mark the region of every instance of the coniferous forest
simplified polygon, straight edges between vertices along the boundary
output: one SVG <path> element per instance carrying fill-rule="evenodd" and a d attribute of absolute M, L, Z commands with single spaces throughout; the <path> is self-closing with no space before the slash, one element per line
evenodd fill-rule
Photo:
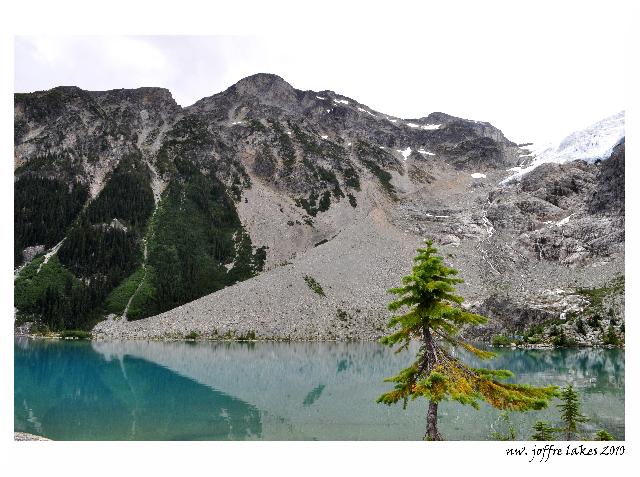
<path fill-rule="evenodd" d="M 31 245 L 42 245 L 46 248 L 50 248 L 63 238 L 68 227 L 78 214 L 88 197 L 87 187 L 74 182 L 69 185 L 59 180 L 35 176 L 25 175 L 18 178 L 14 185 L 14 260 L 16 267 L 23 262 L 22 250 Z"/>
<path fill-rule="evenodd" d="M 59 180 L 39 176 L 39 171 L 27 171 L 15 181 L 15 264 L 21 266 L 25 247 L 41 245 L 44 250 L 22 269 L 16 279 L 15 302 L 19 319 L 39 322 L 51 330 L 88 329 L 108 314 L 127 315 L 127 319 L 137 319 L 159 313 L 252 276 L 262 269 L 266 255 L 265 247 L 254 251 L 249 236 L 243 230 L 232 199 L 227 195 L 224 185 L 211 174 L 206 174 L 188 162 L 176 160 L 175 179 L 170 182 L 156 208 L 147 168 L 135 154 L 123 158 L 111 174 L 97 197 L 90 201 L 87 187 L 78 183 L 68 186 Z M 46 259 L 44 253 L 62 241 L 58 251 Z"/>

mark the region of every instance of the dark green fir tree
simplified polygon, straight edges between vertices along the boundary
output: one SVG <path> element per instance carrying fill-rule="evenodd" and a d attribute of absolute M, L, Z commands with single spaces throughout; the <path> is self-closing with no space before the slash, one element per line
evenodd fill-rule
<path fill-rule="evenodd" d="M 613 324 L 610 324 L 606 332 L 603 337 L 603 344 L 608 345 L 617 346 L 621 343 L 618 337 L 614 327 Z"/>
<path fill-rule="evenodd" d="M 544 421 L 537 421 L 533 427 L 534 433 L 531 437 L 532 440 L 539 441 L 550 441 L 554 440 L 554 434 L 555 430 L 548 422 Z"/>
<path fill-rule="evenodd" d="M 572 385 L 568 385 L 567 387 L 563 388 L 560 394 L 560 400 L 563 402 L 557 406 L 561 412 L 561 418 L 563 422 L 563 426 L 560 430 L 564 433 L 566 440 L 572 440 L 578 433 L 580 424 L 589 420 L 588 418 L 581 413 L 579 397 Z"/>
<path fill-rule="evenodd" d="M 455 294 L 455 286 L 463 281 L 455 276 L 458 271 L 445 265 L 430 241 L 426 241 L 426 246 L 417 250 L 412 273 L 402 278 L 402 286 L 389 290 L 398 297 L 388 305 L 393 313 L 403 308 L 404 313 L 394 316 L 388 324 L 393 332 L 380 341 L 389 346 L 399 345 L 397 352 L 408 348 L 412 339 L 418 340 L 421 344 L 414 362 L 398 374 L 386 380 L 395 384 L 395 388 L 379 397 L 378 402 L 389 405 L 402 401 L 406 407 L 408 399 L 425 398 L 429 401 L 425 440 L 443 440 L 438 428 L 438 404 L 444 400 L 452 400 L 478 408 L 480 399 L 501 410 L 514 411 L 524 411 L 545 408 L 556 393 L 556 387 L 532 387 L 527 385 L 505 383 L 500 381 L 512 376 L 511 371 L 475 368 L 465 363 L 451 353 L 449 349 L 462 348 L 482 359 L 493 357 L 493 353 L 481 350 L 463 341 L 456 336 L 463 325 L 474 326 L 487 322 L 485 317 L 468 312 L 461 307 L 464 298 Z"/>

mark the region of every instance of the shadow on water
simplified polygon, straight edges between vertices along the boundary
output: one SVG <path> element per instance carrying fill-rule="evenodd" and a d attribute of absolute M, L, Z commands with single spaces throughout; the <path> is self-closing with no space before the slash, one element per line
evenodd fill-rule
<path fill-rule="evenodd" d="M 260 413 L 256 408 L 240 400 L 197 383 L 160 366 L 142 359 L 124 356 L 122 360 L 107 360 L 84 342 L 31 342 L 25 347 L 18 346 L 15 350 L 15 371 L 14 412 L 15 430 L 41 434 L 56 440 L 118 440 L 122 439 L 145 440 L 219 440 L 259 438 L 261 434 Z"/>
<path fill-rule="evenodd" d="M 414 401 L 404 411 L 398 406 L 387 407 L 376 403 L 376 398 L 391 387 L 384 379 L 410 363 L 412 353 L 397 354 L 375 343 L 204 343 L 35 341 L 15 340 L 15 430 L 40 434 L 57 440 L 122 439 L 155 440 L 230 439 L 305 440 L 407 440 L 420 439 L 424 433 L 426 402 Z M 620 350 L 590 349 L 568 350 L 521 350 L 501 349 L 495 360 L 482 364 L 489 367 L 510 369 L 516 373 L 515 381 L 539 385 L 555 384 L 561 386 L 571 383 L 580 391 L 585 414 L 592 418 L 586 429 L 606 428 L 618 438 L 624 439 L 624 352 Z M 499 421 L 499 412 L 484 405 L 478 410 L 449 403 L 442 403 L 440 425 L 446 438 L 454 440 L 488 440 Z M 541 418 L 557 423 L 558 413 L 554 403 L 549 410 L 522 414 L 512 413 L 511 418 L 521 439 L 529 439 L 532 422 Z"/>

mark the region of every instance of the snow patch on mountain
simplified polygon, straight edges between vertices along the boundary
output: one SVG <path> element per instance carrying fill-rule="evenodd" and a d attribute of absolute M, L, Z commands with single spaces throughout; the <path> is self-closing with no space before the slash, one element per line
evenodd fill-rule
<path fill-rule="evenodd" d="M 397 152 L 401 153 L 405 161 L 406 161 L 409 156 L 411 155 L 412 149 L 409 147 L 405 148 L 407 149 L 402 150 L 398 149 Z"/>
<path fill-rule="evenodd" d="M 572 216 L 575 214 L 570 214 L 570 215 L 557 222 L 555 225 L 559 227 L 563 227 L 562 226 L 567 224 Z"/>
<path fill-rule="evenodd" d="M 441 125 L 439 124 L 419 124 L 408 122 L 407 125 L 408 126 L 412 128 L 418 128 L 426 130 L 434 130 L 439 129 Z"/>
<path fill-rule="evenodd" d="M 358 107 L 357 109 L 362 112 L 368 113 L 370 115 L 374 117 L 375 117 L 375 114 L 363 108 Z"/>

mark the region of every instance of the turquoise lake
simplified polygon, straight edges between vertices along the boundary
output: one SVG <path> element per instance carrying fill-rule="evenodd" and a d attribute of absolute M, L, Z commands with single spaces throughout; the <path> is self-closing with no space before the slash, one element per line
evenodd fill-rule
<path fill-rule="evenodd" d="M 398 354 L 376 343 L 266 343 L 104 342 L 41 340 L 15 338 L 14 429 L 60 440 L 420 440 L 424 433 L 427 401 L 410 401 L 405 411 L 401 405 L 390 407 L 375 403 L 376 398 L 392 386 L 382 380 L 409 364 L 412 354 L 405 352 Z M 538 385 L 573 385 L 580 393 L 584 413 L 591 419 L 585 426 L 585 432 L 605 428 L 618 439 L 624 439 L 624 350 L 614 349 L 515 350 L 499 348 L 498 357 L 485 363 L 486 367 L 511 369 L 516 374 L 515 381 Z M 499 411 L 483 406 L 478 410 L 453 403 L 440 405 L 439 423 L 442 434 L 448 440 L 488 440 L 494 430 L 504 431 Z M 533 422 L 541 419 L 557 423 L 559 414 L 555 401 L 547 410 L 509 415 L 520 439 L 529 439 Z"/>

